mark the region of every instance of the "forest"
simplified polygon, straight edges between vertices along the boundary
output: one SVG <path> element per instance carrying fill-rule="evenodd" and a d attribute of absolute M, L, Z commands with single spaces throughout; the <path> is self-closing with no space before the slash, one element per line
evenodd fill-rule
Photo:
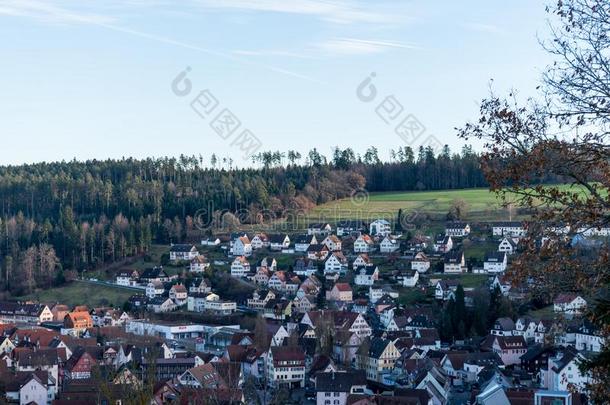
<path fill-rule="evenodd" d="M 437 156 L 431 148 L 421 148 L 415 153 L 409 146 L 390 151 L 390 161 L 381 161 L 374 146 L 361 155 L 350 149 L 336 149 L 329 159 L 313 148 L 304 158 L 297 152 L 262 152 L 252 158 L 252 168 L 234 168 L 231 160 L 212 155 L 208 163 L 200 156 L 181 156 L 177 158 L 164 158 L 76 161 L 32 164 L 0 167 L 0 261 L 3 290 L 16 294 L 28 293 L 38 288 L 61 284 L 68 273 L 72 276 L 84 270 L 97 268 L 128 257 L 145 253 L 152 243 L 181 242 L 194 228 L 194 216 L 204 206 L 211 218 L 221 212 L 247 211 L 250 217 L 240 217 L 241 222 L 256 223 L 263 218 L 257 214 L 264 210 L 280 214 L 287 209 L 307 210 L 321 203 L 350 196 L 355 190 L 382 191 L 455 189 L 487 186 L 479 165 L 479 155 L 466 145 L 459 153 L 452 153 L 447 146 Z"/>

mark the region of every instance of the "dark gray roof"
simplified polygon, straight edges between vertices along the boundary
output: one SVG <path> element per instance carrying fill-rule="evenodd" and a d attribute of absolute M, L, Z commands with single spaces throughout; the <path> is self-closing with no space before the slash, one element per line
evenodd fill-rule
<path fill-rule="evenodd" d="M 454 263 L 460 263 L 462 259 L 463 255 L 463 252 L 459 251 L 453 251 L 445 253 L 444 262 L 449 264 Z"/>
<path fill-rule="evenodd" d="M 366 377 L 363 370 L 357 370 L 359 371 L 337 372 L 318 373 L 316 377 L 316 391 L 321 392 L 345 392 L 349 393 L 353 385 L 366 385 Z"/>
<path fill-rule="evenodd" d="M 284 243 L 284 242 L 287 237 L 287 235 L 285 234 L 271 234 L 273 235 L 269 235 L 269 241 L 272 243 L 276 243 L 280 244 Z"/>
<path fill-rule="evenodd" d="M 505 258 L 506 254 L 505 252 L 499 252 L 496 251 L 492 252 L 486 252 L 484 261 L 487 262 L 503 262 L 504 258 Z"/>
<path fill-rule="evenodd" d="M 151 279 L 155 279 L 161 277 L 168 277 L 162 267 L 156 267 L 154 268 L 148 268 L 141 274 L 140 278 L 143 279 L 149 280 Z"/>
<path fill-rule="evenodd" d="M 382 354 L 390 342 L 390 340 L 380 338 L 376 337 L 373 337 L 370 342 L 369 352 L 369 356 L 373 358 L 379 358 Z"/>
<path fill-rule="evenodd" d="M 190 252 L 194 247 L 194 245 L 188 244 L 174 244 L 170 249 L 171 252 Z"/>
<path fill-rule="evenodd" d="M 5 315 L 18 315 L 23 316 L 38 317 L 45 307 L 45 305 L 37 304 L 23 304 L 16 302 L 4 301 L 0 303 L 0 314 Z"/>

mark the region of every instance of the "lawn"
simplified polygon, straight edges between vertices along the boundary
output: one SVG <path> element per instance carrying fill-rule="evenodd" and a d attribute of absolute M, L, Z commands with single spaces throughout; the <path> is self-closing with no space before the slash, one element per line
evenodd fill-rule
<path fill-rule="evenodd" d="M 461 285 L 465 288 L 475 288 L 485 284 L 488 280 L 490 276 L 483 274 L 476 274 L 467 273 L 463 274 L 430 274 L 430 279 L 441 279 L 445 280 L 452 279 L 456 279 L 460 281 Z"/>
<path fill-rule="evenodd" d="M 425 213 L 438 218 L 444 218 L 455 199 L 464 200 L 468 206 L 465 218 L 472 221 L 493 221 L 510 220 L 509 211 L 502 205 L 503 201 L 485 187 L 478 189 L 442 190 L 436 191 L 384 192 L 365 195 L 354 199 L 348 198 L 337 200 L 318 206 L 311 210 L 307 217 L 310 222 L 329 221 L 335 221 L 345 219 L 360 219 L 366 222 L 379 218 L 394 219 L 400 208 L 406 216 L 420 216 Z M 562 185 L 561 190 L 579 190 L 568 185 Z M 512 219 L 522 219 L 525 217 L 514 213 Z"/>
<path fill-rule="evenodd" d="M 536 310 L 532 310 L 527 314 L 530 316 L 537 319 L 551 319 L 555 318 L 556 315 L 553 309 L 553 305 L 550 305 Z"/>
<path fill-rule="evenodd" d="M 43 290 L 26 296 L 16 298 L 20 300 L 35 300 L 46 303 L 53 303 L 58 302 L 72 306 L 77 305 L 87 305 L 91 308 L 96 306 L 111 305 L 119 307 L 123 305 L 131 295 L 137 292 L 126 289 L 118 288 L 78 281 L 75 281 L 60 287 Z"/>

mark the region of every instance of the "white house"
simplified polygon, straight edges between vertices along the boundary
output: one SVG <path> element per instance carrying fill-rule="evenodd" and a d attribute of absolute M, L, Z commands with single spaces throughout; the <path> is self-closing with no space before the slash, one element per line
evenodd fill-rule
<path fill-rule="evenodd" d="M 515 328 L 513 331 L 513 335 L 518 335 L 523 336 L 526 341 L 533 341 L 535 338 L 535 333 L 538 326 L 538 322 L 530 317 L 524 316 L 526 317 L 519 317 L 515 323 Z"/>
<path fill-rule="evenodd" d="M 162 295 L 165 291 L 165 289 L 163 283 L 156 281 L 152 281 L 154 282 L 149 282 L 146 287 L 146 296 L 150 298 L 154 298 Z"/>
<path fill-rule="evenodd" d="M 373 265 L 367 265 L 369 266 L 360 267 L 355 270 L 355 274 L 354 283 L 355 285 L 364 286 L 372 286 L 377 279 L 378 281 L 379 275 L 379 271 L 377 266 Z"/>
<path fill-rule="evenodd" d="M 297 346 L 274 346 L 269 349 L 267 356 L 267 381 L 270 386 L 276 388 L 280 387 L 289 388 L 303 388 L 305 384 L 305 354 L 301 348 Z"/>
<path fill-rule="evenodd" d="M 202 239 L 200 244 L 204 246 L 216 246 L 220 245 L 221 241 L 220 238 L 216 237 L 210 237 L 208 238 Z"/>
<path fill-rule="evenodd" d="M 176 284 L 171 287 L 169 291 L 169 298 L 173 299 L 177 306 L 181 306 L 187 304 L 188 295 L 188 291 L 183 284 Z"/>
<path fill-rule="evenodd" d="M 324 263 L 324 274 L 331 273 L 344 273 L 347 271 L 349 264 L 348 259 L 340 252 L 332 252 L 326 259 Z"/>
<path fill-rule="evenodd" d="M 576 294 L 570 293 L 562 293 L 557 296 L 554 300 L 554 312 L 559 312 L 564 313 L 570 315 L 575 315 L 582 314 L 587 306 L 587 301 L 580 296 Z"/>
<path fill-rule="evenodd" d="M 356 234 L 358 235 L 365 231 L 367 227 L 363 222 L 358 220 L 354 221 L 344 220 L 346 221 L 341 221 L 336 224 L 336 232 L 337 236 L 343 236 Z"/>
<path fill-rule="evenodd" d="M 126 286 L 135 286 L 139 283 L 137 281 L 139 277 L 138 272 L 134 270 L 133 272 L 123 272 L 119 273 L 116 277 L 116 283 L 117 285 Z"/>
<path fill-rule="evenodd" d="M 492 291 L 497 287 L 499 288 L 501 292 L 504 296 L 508 295 L 512 286 L 511 282 L 503 275 L 501 274 L 496 274 L 491 283 L 490 288 Z"/>
<path fill-rule="evenodd" d="M 232 249 L 232 254 L 236 256 L 244 256 L 249 257 L 252 253 L 252 245 L 249 238 L 245 235 L 239 237 L 234 241 Z"/>
<path fill-rule="evenodd" d="M 199 255 L 191 260 L 190 265 L 190 272 L 197 273 L 205 272 L 210 266 L 210 264 L 205 256 L 201 255 Z"/>
<path fill-rule="evenodd" d="M 411 269 L 416 271 L 420 273 L 424 273 L 428 271 L 430 267 L 431 264 L 429 258 L 422 252 L 418 252 L 414 257 L 411 263 Z"/>
<path fill-rule="evenodd" d="M 465 262 L 464 253 L 460 251 L 454 251 L 445 253 L 444 262 L 444 273 L 462 273 L 466 270 L 466 266 Z"/>
<path fill-rule="evenodd" d="M 46 381 L 41 380 L 36 374 L 32 373 L 32 375 L 28 377 L 25 383 L 19 388 L 19 401 L 20 405 L 32 404 L 43 405 L 50 403 L 53 398 L 49 398 L 48 391 L 48 380 Z"/>
<path fill-rule="evenodd" d="M 500 242 L 498 246 L 498 250 L 499 252 L 503 252 L 510 255 L 511 254 L 515 253 L 517 248 L 517 243 L 510 237 L 504 237 Z"/>
<path fill-rule="evenodd" d="M 415 287 L 419 279 L 419 272 L 415 270 L 410 271 L 412 272 L 403 273 L 402 278 L 402 285 L 406 287 Z"/>
<path fill-rule="evenodd" d="M 217 315 L 229 315 L 236 311 L 236 302 L 233 301 L 221 300 L 219 296 L 212 293 L 208 294 L 205 300 L 205 310 L 213 313 Z"/>
<path fill-rule="evenodd" d="M 458 280 L 439 280 L 435 286 L 435 298 L 439 300 L 448 300 L 456 290 L 459 284 Z"/>
<path fill-rule="evenodd" d="M 576 349 L 581 351 L 600 352 L 605 342 L 605 339 L 600 329 L 594 325 L 588 320 L 584 319 L 583 323 L 577 330 L 575 336 L 575 345 Z"/>
<path fill-rule="evenodd" d="M 243 277 L 247 275 L 250 271 L 250 264 L 245 256 L 237 256 L 231 265 L 231 276 L 236 277 Z"/>
<path fill-rule="evenodd" d="M 205 279 L 194 279 L 191 284 L 189 288 L 189 293 L 207 293 L 211 292 L 211 286 L 207 283 Z"/>
<path fill-rule="evenodd" d="M 567 391 L 572 387 L 580 391 L 584 389 L 586 384 L 590 381 L 589 375 L 581 372 L 579 366 L 585 359 L 583 355 L 577 352 L 574 348 L 568 347 L 562 351 L 558 352 L 556 356 L 550 357 L 548 363 L 548 369 L 546 375 L 546 387 L 550 390 L 563 391 Z"/>
<path fill-rule="evenodd" d="M 323 372 L 316 374 L 315 380 L 316 394 L 316 405 L 347 405 L 348 396 L 352 394 L 363 394 L 366 388 L 366 378 L 364 372 L 360 371 L 335 372 Z"/>
<path fill-rule="evenodd" d="M 314 244 L 318 244 L 318 242 L 315 235 L 303 235 L 296 238 L 294 247 L 296 252 L 306 252 L 310 245 Z"/>
<path fill-rule="evenodd" d="M 492 349 L 501 359 L 504 365 L 507 366 L 516 364 L 520 364 L 520 357 L 527 352 L 527 345 L 523 337 L 524 336 L 496 336 L 492 345 Z"/>
<path fill-rule="evenodd" d="M 176 304 L 172 299 L 159 296 L 154 298 L 149 301 L 149 307 L 152 307 L 153 312 L 157 313 L 161 313 L 173 311 L 177 308 Z"/>
<path fill-rule="evenodd" d="M 505 271 L 507 266 L 507 254 L 503 252 L 489 252 L 485 254 L 484 263 L 484 270 L 488 273 L 501 273 Z"/>
<path fill-rule="evenodd" d="M 308 229 L 307 231 L 308 235 L 326 235 L 332 232 L 332 228 L 330 224 L 328 223 L 313 223 L 308 225 Z"/>
<path fill-rule="evenodd" d="M 271 257 L 263 257 L 257 264 L 257 270 L 262 267 L 264 267 L 268 268 L 272 271 L 276 271 L 277 269 L 277 261 L 275 258 Z"/>
<path fill-rule="evenodd" d="M 497 222 L 492 225 L 492 236 L 499 236 L 517 237 L 522 237 L 526 235 L 526 231 L 524 227 L 522 222 L 514 221 L 504 221 L 500 222 Z"/>
<path fill-rule="evenodd" d="M 270 245 L 270 249 L 279 251 L 285 249 L 287 249 L 290 245 L 290 238 L 285 234 L 275 234 L 277 235 L 273 235 L 269 236 Z"/>
<path fill-rule="evenodd" d="M 170 249 L 170 259 L 172 262 L 185 261 L 190 261 L 194 258 L 199 255 L 198 251 L 194 245 L 186 244 L 173 244 Z"/>
<path fill-rule="evenodd" d="M 446 253 L 452 250 L 453 246 L 453 241 L 451 237 L 452 236 L 440 235 L 436 238 L 433 247 L 436 252 L 445 253 Z"/>
<path fill-rule="evenodd" d="M 257 250 L 270 245 L 269 237 L 266 234 L 262 233 L 256 233 L 252 238 L 250 242 L 253 250 Z"/>
<path fill-rule="evenodd" d="M 369 227 L 369 231 L 370 235 L 379 236 L 388 236 L 391 232 L 391 223 L 384 219 L 379 219 L 370 223 Z"/>
<path fill-rule="evenodd" d="M 362 233 L 355 241 L 353 246 L 354 252 L 355 253 L 368 253 L 372 251 L 373 249 L 374 243 L 372 239 L 369 235 L 363 234 Z"/>
<path fill-rule="evenodd" d="M 399 241 L 397 239 L 388 235 L 383 238 L 383 239 L 380 244 L 380 252 L 383 253 L 391 253 L 396 251 L 399 249 L 400 245 Z"/>
<path fill-rule="evenodd" d="M 322 244 L 326 245 L 331 252 L 337 251 L 341 251 L 342 249 L 342 241 L 335 235 L 328 235 L 322 242 Z"/>
<path fill-rule="evenodd" d="M 359 267 L 366 266 L 372 263 L 368 255 L 364 254 L 359 254 L 354 261 L 352 267 L 353 271 Z"/>
<path fill-rule="evenodd" d="M 471 229 L 469 224 L 465 222 L 456 221 L 446 223 L 445 230 L 445 234 L 449 236 L 456 237 L 464 237 L 470 234 Z"/>

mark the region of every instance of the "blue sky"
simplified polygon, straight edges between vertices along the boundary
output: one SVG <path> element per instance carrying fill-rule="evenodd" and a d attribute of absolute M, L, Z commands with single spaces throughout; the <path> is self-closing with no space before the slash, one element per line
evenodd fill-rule
<path fill-rule="evenodd" d="M 0 164 L 130 156 L 138 157 L 189 154 L 228 156 L 240 167 L 248 164 L 243 151 L 209 127 L 213 116 L 202 118 L 191 109 L 190 102 L 201 90 L 208 89 L 220 103 L 214 113 L 228 107 L 241 122 L 233 137 L 246 128 L 260 140 L 261 150 L 296 149 L 304 153 L 313 147 L 328 155 L 335 146 L 354 148 L 358 153 L 375 144 L 382 156 L 405 143 L 374 111 L 379 102 L 393 94 L 403 107 L 402 116 L 412 114 L 427 128 L 425 134 L 411 144 L 415 149 L 429 134 L 458 150 L 462 145 L 453 128 L 477 117 L 478 102 L 489 93 L 490 79 L 499 93 L 515 87 L 523 98 L 532 94 L 542 71 L 551 62 L 538 43 L 538 37 L 545 38 L 547 27 L 543 1 L 521 0 L 506 2 L 483 0 L 450 1 L 260 0 L 138 0 L 85 2 L 69 0 L 0 0 L 0 133 L 2 137 Z M 378 98 L 367 104 L 355 96 L 358 85 L 373 71 Z M 183 98 L 172 93 L 171 83 L 188 65 L 192 92 Z"/>

